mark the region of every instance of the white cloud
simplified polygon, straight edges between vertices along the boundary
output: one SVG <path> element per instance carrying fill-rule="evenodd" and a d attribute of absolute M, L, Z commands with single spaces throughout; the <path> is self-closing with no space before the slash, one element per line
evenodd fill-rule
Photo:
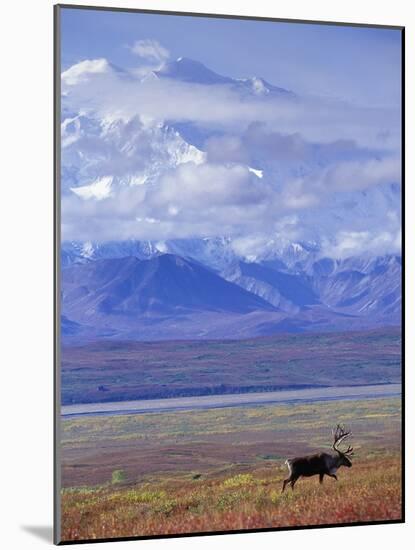
<path fill-rule="evenodd" d="M 396 183 L 400 184 L 401 178 L 401 163 L 399 157 L 393 156 L 380 159 L 372 159 L 360 161 L 352 161 L 339 163 L 331 166 L 322 172 L 320 179 L 319 184 L 331 192 L 340 191 L 347 192 L 366 189 L 376 185 L 381 185 L 385 183 Z"/>
<path fill-rule="evenodd" d="M 242 97 L 231 85 L 223 84 L 205 86 L 200 84 L 156 78 L 139 79 L 133 77 L 132 71 L 127 72 L 130 78 L 125 78 L 125 73 L 114 70 L 105 70 L 105 59 L 82 62 L 70 68 L 62 75 L 64 102 L 76 110 L 82 109 L 101 118 L 114 117 L 129 119 L 137 115 L 150 117 L 155 120 L 171 120 L 196 123 L 239 132 L 252 122 L 257 121 L 268 124 L 270 133 L 267 146 L 277 148 L 289 156 L 293 152 L 298 155 L 303 145 L 302 140 L 326 143 L 337 140 L 352 140 L 360 146 L 385 146 L 385 141 L 379 137 L 387 131 L 389 136 L 387 148 L 397 148 L 400 144 L 399 110 L 387 108 L 362 108 L 326 99 L 304 98 L 293 100 L 281 97 L 263 99 L 255 95 Z M 296 142 L 298 131 L 302 137 Z M 83 76 L 88 75 L 87 81 Z"/>
<path fill-rule="evenodd" d="M 157 241 L 173 239 L 231 236 L 233 249 L 244 257 L 253 257 L 260 251 L 276 249 L 284 244 L 306 240 L 322 242 L 324 255 L 341 258 L 356 254 L 400 252 L 400 218 L 397 210 L 391 210 L 391 203 L 379 186 L 374 187 L 372 193 L 362 196 L 351 193 L 325 193 L 317 203 L 317 197 L 303 192 L 300 187 L 278 189 L 249 171 L 248 167 L 239 165 L 196 164 L 188 163 L 176 167 L 160 178 L 156 185 L 111 186 L 111 196 L 103 196 L 99 201 L 84 189 L 81 197 L 74 194 L 62 196 L 62 231 L 64 240 L 123 240 L 133 238 Z"/>
<path fill-rule="evenodd" d="M 213 162 L 250 162 L 250 155 L 248 150 L 244 146 L 241 136 L 229 135 L 223 135 L 219 136 L 214 136 L 209 138 L 205 143 L 208 159 Z"/>
<path fill-rule="evenodd" d="M 399 193 L 391 187 L 383 190 L 383 184 L 390 182 L 386 176 L 395 173 L 391 168 L 395 163 L 386 161 L 374 168 L 370 159 L 361 173 L 366 176 L 360 184 L 360 188 L 372 190 L 370 194 L 362 195 L 357 185 L 349 189 L 334 178 L 333 173 L 329 179 L 324 169 L 315 171 L 304 178 L 288 178 L 276 182 L 264 171 L 262 179 L 247 165 L 231 163 L 188 162 L 166 165 L 162 156 L 164 172 L 158 172 L 157 180 L 140 185 L 133 185 L 138 176 L 120 179 L 120 175 L 113 179 L 108 175 L 95 178 L 85 185 L 71 190 L 79 196 L 65 196 L 62 201 L 63 233 L 64 239 L 114 240 L 132 238 L 158 240 L 227 235 L 237 239 L 234 246 L 248 251 L 269 241 L 270 235 L 279 237 L 273 243 L 304 239 L 329 239 L 324 249 L 334 256 L 344 255 L 359 242 L 363 243 L 360 249 L 371 246 L 396 248 L 394 239 L 381 239 L 377 245 L 373 236 L 385 232 L 394 236 L 400 225 L 400 217 L 396 207 L 399 202 Z M 119 165 L 128 171 L 132 166 L 121 159 Z M 132 142 L 128 139 L 128 148 L 135 152 Z M 112 162 L 107 158 L 103 166 L 110 167 Z M 364 238 L 369 227 L 371 238 Z M 343 166 L 339 174 L 348 173 Z M 352 161 L 351 174 L 356 170 Z M 116 127 L 116 135 L 120 135 L 120 128 Z M 116 142 L 123 148 L 123 142 Z"/>
<path fill-rule="evenodd" d="M 103 184 L 108 181 L 104 178 L 82 188 L 73 190 L 77 193 L 62 197 L 63 234 L 65 239 L 75 239 L 88 233 L 90 240 L 110 238 L 138 238 L 157 239 L 214 236 L 219 233 L 235 235 L 248 230 L 258 231 L 278 220 L 280 202 L 278 191 L 251 172 L 247 166 L 185 163 L 169 171 L 154 185 L 108 187 Z M 79 225 L 79 219 L 88 220 L 89 224 Z"/>
<path fill-rule="evenodd" d="M 169 58 L 170 54 L 168 50 L 159 43 L 158 41 L 149 39 L 145 39 L 136 41 L 129 49 L 136 55 L 147 60 L 161 63 L 165 61 Z"/>
<path fill-rule="evenodd" d="M 161 179 L 152 199 L 153 204 L 168 206 L 178 200 L 188 208 L 196 207 L 201 209 L 196 214 L 203 217 L 203 209 L 226 205 L 250 207 L 267 201 L 271 192 L 269 187 L 259 182 L 259 178 L 253 176 L 247 167 L 236 165 L 227 166 L 206 164 L 196 165 L 192 163 L 186 163 L 178 167 L 175 171 Z"/>
<path fill-rule="evenodd" d="M 250 162 L 258 158 L 269 161 L 289 162 L 292 161 L 301 161 L 311 157 L 313 153 L 312 144 L 307 142 L 300 133 L 289 134 L 285 134 L 278 131 L 273 131 L 263 122 L 255 121 L 248 125 L 246 129 L 238 135 L 230 135 L 214 136 L 208 139 L 206 143 L 207 154 L 209 159 L 216 162 L 237 161 Z"/>
<path fill-rule="evenodd" d="M 314 190 L 309 186 L 307 187 L 301 179 L 297 179 L 288 182 L 282 193 L 282 201 L 285 208 L 290 209 L 303 209 L 315 206 L 320 202 L 317 194 L 313 193 Z"/>
<path fill-rule="evenodd" d="M 382 255 L 386 253 L 401 253 L 401 234 L 400 230 L 394 231 L 341 231 L 335 235 L 333 240 L 326 240 L 323 243 L 322 255 L 339 259 L 362 255 L 368 253 Z"/>
<path fill-rule="evenodd" d="M 63 175 L 73 193 L 62 198 L 63 234 L 64 239 L 98 240 L 134 238 L 156 240 L 227 235 L 233 238 L 233 246 L 248 256 L 255 256 L 255 248 L 273 247 L 288 240 L 322 239 L 326 253 L 335 257 L 367 251 L 396 250 L 399 246 L 399 194 L 387 184 L 400 182 L 400 130 L 398 112 L 391 109 L 363 109 L 330 100 L 302 98 L 290 100 L 241 95 L 228 85 L 201 85 L 153 77 L 141 80 L 128 71 L 117 70 L 104 59 L 83 61 L 62 73 L 63 106 L 82 115 L 68 118 L 62 125 Z M 205 142 L 206 154 L 187 145 L 174 131 L 162 125 L 165 120 L 198 125 L 210 138 Z M 137 56 L 159 64 L 169 54 L 156 41 L 138 41 L 133 47 Z M 380 138 L 387 132 L 388 140 Z"/>
<path fill-rule="evenodd" d="M 255 261 L 255 258 L 261 254 L 269 247 L 273 247 L 275 244 L 275 240 L 269 235 L 261 233 L 257 234 L 246 235 L 234 238 L 231 243 L 231 247 L 236 254 L 241 257 L 246 258 L 251 261 Z"/>

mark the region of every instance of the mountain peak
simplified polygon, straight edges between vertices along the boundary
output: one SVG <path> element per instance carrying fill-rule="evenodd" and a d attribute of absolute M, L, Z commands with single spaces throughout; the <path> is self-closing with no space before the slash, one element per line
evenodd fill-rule
<path fill-rule="evenodd" d="M 87 59 L 73 65 L 61 73 L 61 76 L 63 85 L 72 86 L 87 81 L 92 78 L 102 75 L 114 74 L 121 78 L 130 80 L 134 80 L 134 77 L 126 70 L 112 63 L 105 58 L 100 58 L 96 59 Z"/>
<path fill-rule="evenodd" d="M 287 97 L 294 97 L 295 94 L 292 92 L 283 88 L 275 86 L 263 78 L 256 76 L 252 76 L 241 80 L 241 82 L 245 83 L 251 90 L 255 95 L 261 96 L 269 94 L 274 94 L 283 95 Z"/>
<path fill-rule="evenodd" d="M 226 280 L 200 264 L 173 254 L 162 254 L 147 260 L 140 260 L 136 257 L 102 260 L 64 269 L 62 279 L 62 294 L 63 314 L 73 321 L 88 324 L 92 321 L 100 322 L 107 315 L 126 315 L 121 324 L 139 321 L 138 315 L 177 315 L 194 312 L 221 312 L 228 313 L 275 312 L 276 308 L 261 298 Z"/>
<path fill-rule="evenodd" d="M 185 57 L 180 57 L 173 61 L 165 63 L 162 68 L 154 72 L 156 76 L 164 78 L 173 78 L 180 81 L 204 84 L 219 84 L 230 83 L 234 82 L 231 78 L 222 76 L 209 69 L 201 62 Z"/>
<path fill-rule="evenodd" d="M 277 94 L 278 96 L 293 97 L 293 93 L 289 91 L 271 84 L 261 77 L 253 76 L 248 78 L 236 79 L 218 74 L 207 67 L 202 63 L 193 59 L 185 57 L 179 57 L 174 61 L 166 62 L 161 69 L 152 73 L 155 76 L 161 78 L 169 78 L 185 82 L 207 85 L 229 84 L 237 90 L 243 93 L 253 94 L 257 96 L 261 96 L 269 94 Z"/>

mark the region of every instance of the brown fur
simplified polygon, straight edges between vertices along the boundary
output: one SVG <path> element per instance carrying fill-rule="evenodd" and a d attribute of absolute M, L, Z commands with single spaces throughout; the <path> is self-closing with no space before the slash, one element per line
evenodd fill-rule
<path fill-rule="evenodd" d="M 289 482 L 293 490 L 296 482 L 300 477 L 310 477 L 315 475 L 319 475 L 320 483 L 322 483 L 325 475 L 333 478 L 337 481 L 336 471 L 342 466 L 351 467 L 352 465 L 349 459 L 344 454 L 337 450 L 337 456 L 335 455 L 323 452 L 321 453 L 286 460 L 290 475 L 283 482 L 282 492 L 284 492 L 286 486 Z"/>

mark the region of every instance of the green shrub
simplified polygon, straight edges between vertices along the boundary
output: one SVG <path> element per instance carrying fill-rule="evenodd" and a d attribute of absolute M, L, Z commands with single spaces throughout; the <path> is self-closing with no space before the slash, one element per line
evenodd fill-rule
<path fill-rule="evenodd" d="M 163 490 L 157 490 L 153 491 L 149 490 L 145 490 L 139 491 L 135 490 L 131 490 L 126 493 L 122 497 L 129 502 L 136 503 L 147 503 L 151 504 L 158 503 L 167 499 L 167 493 Z"/>
<path fill-rule="evenodd" d="M 239 490 L 239 491 L 231 493 L 226 493 L 222 495 L 218 498 L 216 503 L 217 507 L 221 510 L 231 509 L 240 506 L 245 500 L 246 495 L 243 491 Z"/>
<path fill-rule="evenodd" d="M 253 482 L 253 478 L 251 474 L 239 474 L 235 476 L 224 481 L 222 485 L 226 488 L 234 488 L 249 485 Z"/>
<path fill-rule="evenodd" d="M 111 481 L 113 485 L 114 484 L 120 483 L 126 480 L 126 475 L 124 471 L 125 470 L 114 470 L 112 473 L 112 477 Z"/>

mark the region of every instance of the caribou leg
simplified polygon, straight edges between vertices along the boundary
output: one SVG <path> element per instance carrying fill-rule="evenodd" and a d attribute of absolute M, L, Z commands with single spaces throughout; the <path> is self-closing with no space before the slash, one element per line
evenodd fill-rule
<path fill-rule="evenodd" d="M 282 489 L 282 493 L 283 493 L 287 484 L 291 481 L 291 477 L 290 477 L 286 479 L 284 479 Z"/>
<path fill-rule="evenodd" d="M 294 490 L 294 486 L 296 482 L 298 479 L 298 477 L 293 477 L 290 483 L 291 485 L 292 492 Z"/>

